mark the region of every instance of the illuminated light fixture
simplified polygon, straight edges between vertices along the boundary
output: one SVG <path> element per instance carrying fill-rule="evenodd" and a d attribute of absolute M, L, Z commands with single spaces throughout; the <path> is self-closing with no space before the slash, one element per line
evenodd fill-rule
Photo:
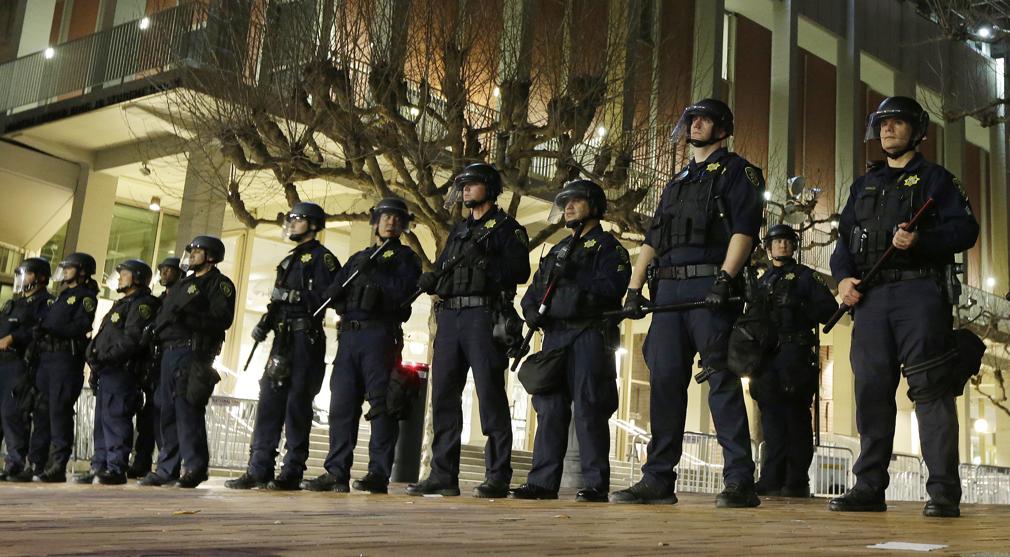
<path fill-rule="evenodd" d="M 606 135 L 607 131 L 605 127 L 603 126 L 599 126 L 596 130 L 596 135 L 599 137 L 603 137 Z"/>
<path fill-rule="evenodd" d="M 148 29 L 150 26 L 151 22 L 149 18 L 147 17 L 143 17 L 145 18 L 140 19 L 138 23 L 138 25 L 139 29 L 144 30 Z"/>
<path fill-rule="evenodd" d="M 767 200 L 771 200 L 772 198 L 772 194 L 771 192 L 766 190 L 763 194 L 764 199 Z"/>
<path fill-rule="evenodd" d="M 986 284 L 987 288 L 991 289 L 995 287 L 997 282 L 996 278 L 994 277 L 987 277 L 986 280 Z"/>
<path fill-rule="evenodd" d="M 501 93 L 500 88 L 496 86 L 494 88 L 492 93 L 493 97 L 499 97 Z"/>
<path fill-rule="evenodd" d="M 977 34 L 980 38 L 985 39 L 989 39 L 992 35 L 992 28 L 986 25 L 979 28 Z"/>
<path fill-rule="evenodd" d="M 748 387 L 750 382 L 750 377 L 742 377 L 741 379 L 741 383 L 744 387 Z"/>
<path fill-rule="evenodd" d="M 989 432 L 989 425 L 988 421 L 984 418 L 979 418 L 974 421 L 973 427 L 976 432 L 984 434 Z"/>
<path fill-rule="evenodd" d="M 149 204 L 149 209 L 155 212 L 159 212 L 161 209 L 160 197 L 156 196 L 153 196 Z"/>
<path fill-rule="evenodd" d="M 974 456 L 972 459 L 973 466 L 974 465 L 981 465 L 982 461 L 980 456 Z"/>
<path fill-rule="evenodd" d="M 410 107 L 409 111 L 411 115 L 416 117 L 420 114 L 420 110 L 419 109 L 415 107 Z"/>
<path fill-rule="evenodd" d="M 43 51 L 43 55 L 45 59 L 50 60 L 48 59 L 53 59 L 55 55 L 55 51 L 52 47 L 48 47 Z"/>

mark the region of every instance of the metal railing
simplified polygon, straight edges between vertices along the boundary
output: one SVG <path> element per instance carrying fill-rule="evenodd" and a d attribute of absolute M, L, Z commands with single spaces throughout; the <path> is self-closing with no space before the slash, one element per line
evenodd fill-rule
<path fill-rule="evenodd" d="M 852 466 L 854 462 L 854 454 L 849 448 L 823 444 L 815 446 L 814 455 L 808 471 L 811 492 L 816 496 L 832 497 L 842 495 L 853 483 Z"/>
<path fill-rule="evenodd" d="M 255 422 L 258 400 L 219 396 L 213 396 L 208 404 L 206 414 L 206 420 L 211 468 L 242 470 L 246 468 L 248 462 L 252 431 Z M 89 461 L 94 453 L 93 430 L 96 397 L 89 388 L 85 388 L 75 404 L 75 443 L 72 458 L 79 461 Z"/>
<path fill-rule="evenodd" d="M 959 469 L 963 492 L 962 497 L 962 503 L 989 504 L 995 504 L 1006 505 L 1010 504 L 1010 467 L 1005 467 L 985 465 L 974 465 L 962 464 Z"/>
<path fill-rule="evenodd" d="M 893 452 L 888 470 L 890 481 L 885 495 L 888 500 L 903 501 L 925 501 L 925 484 L 927 475 L 923 461 L 920 457 L 913 455 Z"/>
<path fill-rule="evenodd" d="M 161 11 L 139 20 L 129 22 L 71 41 L 50 47 L 45 50 L 24 56 L 0 65 L 0 114 L 11 114 L 71 97 L 83 95 L 104 87 L 114 86 L 149 78 L 189 59 L 202 25 L 193 21 L 198 7 L 195 3 L 184 3 L 179 6 Z"/>

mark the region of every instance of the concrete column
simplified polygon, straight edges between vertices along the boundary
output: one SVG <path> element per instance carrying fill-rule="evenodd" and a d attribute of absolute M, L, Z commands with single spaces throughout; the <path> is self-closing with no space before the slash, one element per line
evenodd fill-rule
<path fill-rule="evenodd" d="M 724 0 L 695 0 L 694 15 L 694 42 L 692 68 L 692 101 L 710 97 L 726 100 L 727 94 L 722 80 L 723 44 L 725 5 Z"/>
<path fill-rule="evenodd" d="M 103 271 L 105 263 L 111 227 L 111 217 L 115 203 L 117 185 L 118 181 L 116 177 L 91 171 L 83 165 L 75 192 L 64 247 L 64 255 L 77 251 L 89 253 L 95 258 L 98 274 L 95 278 L 99 283 L 103 282 Z"/>
<path fill-rule="evenodd" d="M 210 235 L 220 237 L 222 232 L 228 180 L 228 166 L 219 157 L 198 149 L 189 153 L 187 170 L 179 219 L 176 253 L 183 254 L 186 246 L 196 235 Z"/>
<path fill-rule="evenodd" d="M 49 45 L 49 39 L 55 13 L 56 0 L 25 0 L 26 4 L 17 55 L 19 57 L 43 50 Z"/>
<path fill-rule="evenodd" d="M 798 47 L 797 42 L 798 2 L 794 0 L 782 0 L 773 4 L 772 15 L 771 90 L 769 120 L 769 160 L 766 180 L 774 200 L 783 202 L 785 180 L 796 173 L 793 145 L 799 136 L 797 131 L 798 95 L 799 82 L 794 78 L 798 73 Z"/>
<path fill-rule="evenodd" d="M 6 20 L 6 29 L 0 29 L 0 63 L 4 63 L 17 57 L 28 0 L 9 0 L 5 3 L 0 3 L 0 20 Z"/>
<path fill-rule="evenodd" d="M 1010 288 L 1010 241 L 1006 224 L 1010 222 L 1010 207 L 1008 201 L 1007 159 L 1008 155 L 1007 126 L 1004 122 L 989 127 L 989 201 L 988 214 L 991 225 L 986 232 L 989 243 L 989 258 L 991 262 L 990 272 L 997 280 L 997 291 L 1004 292 Z M 999 109 L 1001 117 L 1007 113 L 1002 105 Z M 999 64 L 1000 73 L 1006 72 L 1003 64 Z M 999 89 L 1004 92 L 1007 88 L 1003 86 Z M 999 76 L 1005 81 L 1005 76 Z"/>
<path fill-rule="evenodd" d="M 897 7 L 900 11 L 897 27 L 899 50 L 899 68 L 894 73 L 894 83 L 893 87 L 894 95 L 916 98 L 916 81 L 915 77 L 918 73 L 919 52 L 922 47 L 917 44 L 920 40 L 916 34 L 920 32 L 918 25 L 921 16 L 914 11 L 914 6 L 903 2 Z"/>
<path fill-rule="evenodd" d="M 619 133 L 619 130 L 629 130 L 633 127 L 636 99 L 635 79 L 631 78 L 640 70 L 636 55 L 638 39 L 636 32 L 641 18 L 642 0 L 611 0 L 610 2 L 607 49 L 613 55 L 609 58 L 615 62 L 608 67 L 608 91 L 607 96 L 610 100 L 603 108 L 603 124 L 608 136 Z"/>
<path fill-rule="evenodd" d="M 848 317 L 844 317 L 831 332 L 833 351 L 832 388 L 833 408 L 833 433 L 843 435 L 857 437 L 858 433 L 855 420 L 856 410 L 854 387 L 854 375 L 850 362 L 852 327 L 852 322 Z"/>
<path fill-rule="evenodd" d="M 996 409 L 996 420 L 994 433 L 995 461 L 993 464 L 1006 467 L 1010 466 L 1010 415 L 1000 409 Z"/>
<path fill-rule="evenodd" d="M 850 184 L 863 173 L 857 154 L 863 150 L 863 124 L 865 117 L 861 94 L 859 24 L 856 6 L 857 0 L 846 0 L 846 34 L 838 43 L 836 79 L 835 185 L 835 207 L 840 210 L 847 198 Z"/>

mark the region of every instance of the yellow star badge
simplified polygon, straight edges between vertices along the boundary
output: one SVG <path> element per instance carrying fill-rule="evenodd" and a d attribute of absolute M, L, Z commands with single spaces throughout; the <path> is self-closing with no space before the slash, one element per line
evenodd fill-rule
<path fill-rule="evenodd" d="M 194 295 L 198 290 L 197 286 L 194 284 L 190 284 L 187 289 L 186 292 L 190 295 Z"/>
<path fill-rule="evenodd" d="M 792 280 L 795 278 L 795 274 L 793 273 L 787 273 L 784 277 L 785 280 Z"/>
<path fill-rule="evenodd" d="M 113 313 L 110 317 L 110 321 L 113 323 L 117 323 L 120 319 L 120 314 L 118 313 Z"/>
<path fill-rule="evenodd" d="M 70 296 L 66 299 L 66 303 L 69 305 L 73 305 L 75 304 L 77 300 L 76 296 Z"/>
<path fill-rule="evenodd" d="M 706 168 L 706 171 L 711 172 L 717 171 L 721 166 L 719 162 L 715 162 L 708 164 Z"/>
<path fill-rule="evenodd" d="M 597 245 L 597 243 L 596 239 L 591 239 L 587 241 L 586 241 L 584 245 L 585 248 L 591 248 Z"/>
<path fill-rule="evenodd" d="M 493 219 L 485 223 L 484 227 L 489 229 L 494 227 L 496 223 L 496 221 L 497 220 Z"/>
<path fill-rule="evenodd" d="M 394 254 L 394 250 L 386 250 L 382 255 L 383 259 L 387 259 L 391 258 Z"/>
<path fill-rule="evenodd" d="M 312 254 L 310 253 L 306 253 L 301 256 L 300 261 L 303 263 L 309 263 L 312 259 Z"/>
<path fill-rule="evenodd" d="M 920 178 L 916 175 L 913 175 L 908 177 L 904 180 L 903 185 L 907 187 L 911 187 L 916 185 L 920 182 Z"/>

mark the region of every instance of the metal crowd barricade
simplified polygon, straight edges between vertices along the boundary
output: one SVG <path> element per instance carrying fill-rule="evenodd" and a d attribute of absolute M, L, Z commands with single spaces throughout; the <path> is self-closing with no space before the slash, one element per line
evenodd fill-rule
<path fill-rule="evenodd" d="M 639 469 L 646 453 L 648 443 L 651 439 L 649 432 L 627 421 L 613 418 L 609 420 L 611 425 L 625 432 L 630 438 L 627 450 L 627 457 L 629 468 L 629 484 L 633 485 L 636 481 L 634 476 Z"/>
<path fill-rule="evenodd" d="M 961 503 L 991 504 L 1010 505 L 1010 468 L 999 466 L 962 464 L 959 468 L 963 491 Z"/>
<path fill-rule="evenodd" d="M 211 468 L 242 470 L 248 463 L 251 435 L 255 423 L 258 400 L 216 396 L 211 398 L 206 410 L 206 420 Z M 95 404 L 95 397 L 90 389 L 85 388 L 75 406 L 75 442 L 73 460 L 90 460 L 94 452 L 93 439 L 93 431 Z"/>
<path fill-rule="evenodd" d="M 815 496 L 832 497 L 844 494 L 853 483 L 852 472 L 851 472 L 854 459 L 853 453 L 849 448 L 822 444 L 814 447 L 814 455 L 808 473 L 810 480 L 811 491 Z"/>
<path fill-rule="evenodd" d="M 677 475 L 677 492 L 718 493 L 723 490 L 723 453 L 715 435 L 695 432 L 685 432 L 683 442 L 683 452 L 679 463 L 675 468 Z"/>
<path fill-rule="evenodd" d="M 887 500 L 898 501 L 923 501 L 925 497 L 925 486 L 926 474 L 923 460 L 918 456 L 893 452 L 888 470 L 890 481 L 885 494 Z"/>

